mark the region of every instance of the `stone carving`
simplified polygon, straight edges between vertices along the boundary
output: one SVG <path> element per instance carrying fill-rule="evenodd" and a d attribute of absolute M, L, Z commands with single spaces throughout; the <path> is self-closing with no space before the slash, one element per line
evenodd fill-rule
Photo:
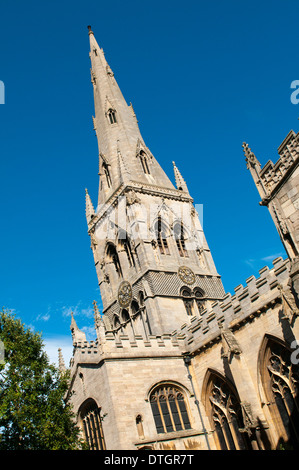
<path fill-rule="evenodd" d="M 252 434 L 252 430 L 254 430 L 257 426 L 257 421 L 254 417 L 252 412 L 251 405 L 249 402 L 240 402 L 242 413 L 244 425 L 244 428 L 240 429 L 240 432 L 247 432 L 249 436 Z"/>
<path fill-rule="evenodd" d="M 282 285 L 278 285 L 278 290 L 279 288 L 282 303 L 283 319 L 287 319 L 291 322 L 293 315 L 297 316 L 299 315 L 299 311 L 298 309 L 291 290 L 289 286 L 284 287 L 283 289 Z"/>
<path fill-rule="evenodd" d="M 223 349 L 222 357 L 228 357 L 228 354 L 231 353 L 235 354 L 239 354 L 242 352 L 240 347 L 233 333 L 230 329 L 225 329 L 220 327 L 222 331 L 221 332 L 222 341 Z"/>
<path fill-rule="evenodd" d="M 135 203 L 141 203 L 141 201 L 136 194 L 134 190 L 130 190 L 126 195 L 126 202 L 128 206 L 133 205 Z"/>

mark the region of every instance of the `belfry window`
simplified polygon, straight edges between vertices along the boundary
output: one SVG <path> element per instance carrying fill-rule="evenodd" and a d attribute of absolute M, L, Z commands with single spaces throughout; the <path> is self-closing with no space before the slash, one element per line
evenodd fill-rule
<path fill-rule="evenodd" d="M 157 243 L 161 254 L 165 254 L 168 255 L 170 254 L 168 246 L 165 227 L 161 219 L 161 217 L 159 217 L 157 222 L 156 223 L 155 228 Z"/>
<path fill-rule="evenodd" d="M 191 316 L 194 314 L 194 310 L 193 306 L 194 302 L 193 298 L 191 297 L 191 293 L 189 289 L 185 288 L 182 291 L 181 295 L 183 296 L 183 300 L 187 315 L 190 316 Z"/>
<path fill-rule="evenodd" d="M 154 419 L 156 427 L 157 433 L 165 433 L 190 429 L 191 427 L 185 401 L 183 393 L 175 387 L 166 385 L 156 388 L 152 393 L 150 397 L 150 401 Z"/>
<path fill-rule="evenodd" d="M 185 239 L 186 239 L 185 236 L 183 225 L 177 223 L 174 227 L 173 232 L 174 230 L 174 235 L 179 253 L 181 257 L 189 257 L 188 252 L 186 248 Z"/>
<path fill-rule="evenodd" d="M 202 314 L 206 307 L 206 299 L 204 291 L 198 287 L 192 290 L 188 286 L 183 286 L 180 292 L 181 297 L 182 295 L 184 305 L 188 316 L 192 316 L 197 313 Z M 197 312 L 195 311 L 197 306 Z"/>
<path fill-rule="evenodd" d="M 123 322 L 126 322 L 130 320 L 130 316 L 128 311 L 125 309 L 123 309 L 121 313 L 121 317 Z"/>
<path fill-rule="evenodd" d="M 202 290 L 198 288 L 199 289 L 194 289 L 195 299 L 195 300 L 199 313 L 202 313 L 205 308 L 205 302 L 203 298 L 204 296 L 204 294 Z"/>
<path fill-rule="evenodd" d="M 114 124 L 117 123 L 116 115 L 116 111 L 110 108 L 107 113 L 107 114 L 110 124 Z"/>
<path fill-rule="evenodd" d="M 122 271 L 117 251 L 115 247 L 112 243 L 110 243 L 107 248 L 106 254 L 107 258 L 107 262 L 113 263 L 114 267 L 116 272 L 119 277 L 122 277 Z"/>

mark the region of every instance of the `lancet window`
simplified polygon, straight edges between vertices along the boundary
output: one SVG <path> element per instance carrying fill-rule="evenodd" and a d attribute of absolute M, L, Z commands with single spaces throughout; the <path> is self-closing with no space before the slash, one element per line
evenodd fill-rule
<path fill-rule="evenodd" d="M 203 290 L 199 288 L 196 288 L 192 290 L 189 287 L 185 286 L 181 289 L 180 295 L 182 296 L 187 315 L 191 316 L 197 313 L 201 314 L 205 309 L 206 307 L 206 301 L 205 294 Z"/>
<path fill-rule="evenodd" d="M 163 222 L 162 221 L 161 217 L 159 217 L 156 223 L 155 228 L 156 237 L 158 246 L 161 254 L 165 254 L 168 255 L 170 254 L 168 245 L 166 232 L 166 228 Z"/>
<path fill-rule="evenodd" d="M 177 223 L 174 227 L 173 232 L 174 232 L 174 236 L 179 254 L 182 257 L 189 257 L 188 252 L 186 248 L 186 237 L 184 229 L 182 224 Z"/>
<path fill-rule="evenodd" d="M 107 112 L 107 114 L 110 124 L 113 124 L 117 122 L 116 115 L 116 111 L 114 109 L 110 108 Z"/>
<path fill-rule="evenodd" d="M 197 290 L 197 287 L 194 291 L 195 300 L 199 313 L 202 313 L 205 308 L 204 292 L 200 289 L 198 288 Z"/>
<path fill-rule="evenodd" d="M 112 186 L 112 182 L 110 172 L 108 166 L 106 162 L 103 162 L 103 166 L 102 164 L 104 175 L 105 173 L 106 182 L 109 189 Z"/>
<path fill-rule="evenodd" d="M 185 400 L 184 395 L 181 390 L 171 385 L 158 386 L 151 394 L 150 399 L 151 406 L 156 428 L 158 434 L 191 429 L 191 426 Z"/>
<path fill-rule="evenodd" d="M 121 266 L 119 261 L 119 257 L 117 251 L 115 247 L 111 242 L 108 246 L 106 253 L 107 259 L 107 261 L 113 264 L 118 277 L 122 277 L 122 271 Z"/>
<path fill-rule="evenodd" d="M 101 417 L 100 410 L 94 400 L 90 399 L 86 403 L 81 409 L 80 413 L 79 413 L 84 433 L 84 436 L 90 450 L 106 450 L 105 444 L 102 426 L 102 421 Z"/>
<path fill-rule="evenodd" d="M 150 172 L 149 168 L 147 155 L 142 151 L 140 151 L 139 156 L 139 157 L 141 164 L 143 170 L 145 174 L 150 174 Z"/>
<path fill-rule="evenodd" d="M 191 298 L 191 293 L 190 289 L 186 288 L 184 288 L 181 293 L 182 297 L 183 295 L 183 300 L 187 314 L 188 316 L 192 316 L 194 313 L 194 305 L 193 307 L 194 301 L 192 297 Z"/>

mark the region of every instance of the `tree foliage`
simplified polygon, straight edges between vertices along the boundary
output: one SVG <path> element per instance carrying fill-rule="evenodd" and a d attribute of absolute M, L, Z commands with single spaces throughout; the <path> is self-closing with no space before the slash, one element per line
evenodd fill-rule
<path fill-rule="evenodd" d="M 38 450 L 60 450 L 79 449 L 84 446 L 81 440 L 79 430 L 75 423 L 71 405 L 63 400 L 68 387 L 68 373 L 61 374 L 55 366 L 49 363 L 49 358 L 43 349 L 44 345 L 40 333 L 34 332 L 27 327 L 9 311 L 3 310 L 0 313 L 0 340 L 4 343 L 5 353 L 5 358 L 0 367 L 0 450 L 21 450 L 25 449 Z"/>

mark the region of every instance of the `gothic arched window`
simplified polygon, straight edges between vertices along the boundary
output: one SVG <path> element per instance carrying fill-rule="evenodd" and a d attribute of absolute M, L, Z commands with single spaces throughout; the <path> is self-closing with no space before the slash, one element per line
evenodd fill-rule
<path fill-rule="evenodd" d="M 204 292 L 199 288 L 195 288 L 194 291 L 195 300 L 199 313 L 202 313 L 205 308 L 205 302 L 203 298 L 204 298 Z"/>
<path fill-rule="evenodd" d="M 121 318 L 123 322 L 128 322 L 126 321 L 130 320 L 130 316 L 128 311 L 125 309 L 123 309 L 121 313 Z"/>
<path fill-rule="evenodd" d="M 175 224 L 173 231 L 179 253 L 181 257 L 189 257 L 188 252 L 186 248 L 186 242 L 185 244 L 186 238 L 185 231 L 182 224 L 179 223 Z"/>
<path fill-rule="evenodd" d="M 181 292 L 181 293 L 187 314 L 188 316 L 192 316 L 194 314 L 193 307 L 194 301 L 191 295 L 192 295 L 190 289 L 186 287 L 184 287 Z"/>
<path fill-rule="evenodd" d="M 204 291 L 201 289 L 196 287 L 193 291 L 187 286 L 183 286 L 180 291 L 180 294 L 183 299 L 184 305 L 188 316 L 191 316 L 197 313 L 201 314 L 205 310 L 206 306 L 206 300 Z M 197 312 L 195 311 L 197 306 Z"/>
<path fill-rule="evenodd" d="M 107 262 L 109 263 L 109 262 L 113 264 L 116 272 L 119 277 L 122 277 L 122 271 L 121 266 L 119 260 L 118 254 L 115 246 L 111 243 L 110 242 L 107 248 L 106 253 Z"/>
<path fill-rule="evenodd" d="M 116 117 L 116 111 L 114 109 L 110 108 L 107 112 L 107 114 L 110 124 L 113 124 L 117 122 Z"/>
<path fill-rule="evenodd" d="M 120 320 L 118 316 L 119 315 L 114 315 L 113 320 L 113 326 L 115 329 L 119 327 L 120 327 L 121 323 L 120 324 Z"/>
<path fill-rule="evenodd" d="M 140 151 L 139 155 L 139 159 L 141 163 L 142 168 L 145 174 L 150 174 L 150 172 L 148 162 L 148 158 L 144 151 Z"/>
<path fill-rule="evenodd" d="M 209 417 L 212 427 L 215 431 L 215 438 L 218 445 L 217 447 L 222 450 L 244 450 L 251 447 L 248 444 L 247 434 L 240 431 L 244 429 L 243 415 L 240 402 L 236 393 L 227 381 L 218 374 L 211 373 L 208 382 L 205 393 L 207 413 Z"/>
<path fill-rule="evenodd" d="M 291 362 L 291 351 L 278 340 L 267 338 L 267 343 L 264 349 L 261 368 L 262 382 L 269 405 L 269 409 L 271 413 L 279 435 L 282 446 L 290 447 L 294 449 L 299 449 L 299 390 L 298 386 L 299 382 L 299 366 Z"/>
<path fill-rule="evenodd" d="M 161 217 L 159 217 L 155 225 L 155 232 L 158 246 L 161 254 L 165 254 L 168 255 L 170 254 L 167 241 L 166 229 L 165 225 L 162 221 Z"/>
<path fill-rule="evenodd" d="M 85 439 L 88 445 L 90 450 L 106 450 L 105 444 L 102 426 L 102 420 L 99 408 L 94 400 L 89 399 L 80 407 L 79 415 L 83 429 Z"/>
<path fill-rule="evenodd" d="M 137 313 L 138 311 L 139 313 L 139 306 L 137 301 L 135 300 L 133 300 L 131 304 L 131 308 L 132 312 L 133 315 Z"/>
<path fill-rule="evenodd" d="M 164 433 L 189 429 L 191 429 L 191 427 L 184 396 L 181 390 L 171 385 L 163 385 L 154 389 L 150 396 L 150 401 L 153 415 L 156 427 L 157 433 Z"/>
<path fill-rule="evenodd" d="M 109 169 L 108 166 L 109 165 L 105 162 L 103 162 L 103 165 L 102 165 L 106 180 L 106 182 L 109 189 L 112 185 L 112 182 Z"/>

